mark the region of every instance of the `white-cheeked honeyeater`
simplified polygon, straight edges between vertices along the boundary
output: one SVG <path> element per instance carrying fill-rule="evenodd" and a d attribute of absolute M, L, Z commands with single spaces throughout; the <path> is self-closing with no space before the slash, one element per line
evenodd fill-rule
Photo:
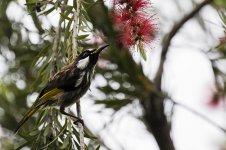
<path fill-rule="evenodd" d="M 59 106 L 60 108 L 60 112 L 65 115 L 78 119 L 80 119 L 66 112 L 65 113 L 65 108 L 73 104 L 84 95 L 87 91 L 89 89 L 94 72 L 95 68 L 100 52 L 108 46 L 108 44 L 97 49 L 83 51 L 75 60 L 74 62 L 64 67 L 51 78 L 46 85 L 42 90 L 34 103 L 18 124 L 17 128 L 15 130 L 16 133 L 24 123 L 38 110 L 46 107 L 53 106 Z"/>

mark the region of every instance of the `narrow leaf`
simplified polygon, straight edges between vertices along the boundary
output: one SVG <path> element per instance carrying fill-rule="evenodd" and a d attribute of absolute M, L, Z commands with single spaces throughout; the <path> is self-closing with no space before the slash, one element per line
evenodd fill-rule
<path fill-rule="evenodd" d="M 60 13 L 61 17 L 65 19 L 71 21 L 69 20 L 73 20 L 72 19 L 63 13 Z"/>
<path fill-rule="evenodd" d="M 145 50 L 141 44 L 138 44 L 138 49 L 142 57 L 146 62 L 147 58 Z"/>
<path fill-rule="evenodd" d="M 50 145 L 55 141 L 56 141 L 59 136 L 63 133 L 67 126 L 67 125 L 66 121 L 65 124 L 62 128 L 58 135 L 50 142 L 46 144 L 46 145 L 41 148 L 42 149 L 44 149 Z"/>
<path fill-rule="evenodd" d="M 85 35 L 80 35 L 76 37 L 77 40 L 81 40 L 84 39 L 90 35 L 88 34 L 83 34 Z"/>

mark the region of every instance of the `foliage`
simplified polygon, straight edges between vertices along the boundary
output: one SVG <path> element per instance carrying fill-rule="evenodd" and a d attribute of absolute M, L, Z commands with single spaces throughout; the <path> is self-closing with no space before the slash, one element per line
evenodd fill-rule
<path fill-rule="evenodd" d="M 0 2 L 0 58 L 8 67 L 5 74 L 1 77 L 0 86 L 0 123 L 3 129 L 4 134 L 12 133 L 16 124 L 31 104 L 30 100 L 41 90 L 48 80 L 54 70 L 59 68 L 72 61 L 74 52 L 72 48 L 72 30 L 74 22 L 74 12 L 77 6 L 75 2 L 70 6 L 66 0 L 63 1 L 59 0 L 50 1 L 46 0 L 26 0 L 26 5 L 18 3 L 17 1 L 5 0 Z M 113 25 L 110 14 L 112 10 L 104 5 L 103 1 L 86 0 L 81 2 L 81 8 L 79 18 L 79 35 L 77 36 L 78 46 L 77 50 L 79 54 L 84 48 L 93 48 L 105 43 L 111 44 L 109 50 L 103 54 L 99 62 L 107 65 L 99 65 L 96 70 L 96 74 L 103 76 L 108 84 L 97 87 L 98 90 L 104 94 L 104 99 L 98 99 L 93 93 L 92 97 L 96 104 L 100 105 L 104 105 L 106 109 L 111 109 L 116 113 L 125 107 L 135 102 L 140 106 L 154 95 L 159 98 L 163 98 L 165 94 L 162 90 L 157 88 L 155 84 L 149 77 L 145 75 L 141 63 L 134 60 L 128 48 L 123 47 L 121 43 L 117 40 L 118 34 Z M 39 112 L 27 122 L 15 138 L 1 138 L 0 142 L 5 144 L 3 149 L 12 149 L 25 147 L 29 147 L 33 149 L 79 149 L 79 137 L 77 127 L 70 118 L 66 118 L 60 115 L 57 109 L 51 108 Z M 221 60 L 225 60 L 226 56 L 225 37 L 219 38 L 219 44 L 214 48 L 210 48 L 207 54 L 211 61 L 216 78 L 217 92 L 216 90 L 217 99 L 225 95 L 225 72 L 222 71 L 217 63 Z M 30 29 L 20 20 L 10 19 L 6 12 L 11 3 L 17 4 L 33 21 L 35 27 L 34 31 Z M 86 130 L 87 149 L 100 149 L 101 146 L 106 146 L 97 136 Z M 222 26 L 226 31 L 225 0 L 219 0 L 212 6 L 219 10 L 219 15 L 222 20 Z M 43 20 L 52 15 L 59 13 L 61 19 L 58 25 L 43 26 Z M 145 51 L 143 47 L 143 43 L 138 43 L 138 47 L 143 58 L 146 59 Z M 60 36 L 57 51 L 53 53 L 54 41 L 59 36 Z M 199 19 L 200 26 L 204 28 L 203 23 L 203 18 L 198 14 L 197 20 Z M 35 34 L 39 40 L 35 43 L 29 35 Z M 102 41 L 92 41 L 92 37 L 99 36 Z M 142 113 L 142 121 L 149 122 Z M 212 59 L 212 54 L 216 54 L 217 57 Z M 60 35 L 57 26 L 60 26 Z M 142 107 L 145 115 L 146 109 Z M 146 30 L 141 32 L 148 32 Z"/>
<path fill-rule="evenodd" d="M 2 126 L 13 131 L 18 119 L 22 116 L 20 112 L 24 112 L 27 110 L 26 99 L 28 100 L 29 93 L 40 90 L 47 82 L 55 68 L 56 67 L 60 68 L 67 63 L 71 62 L 73 58 L 73 53 L 71 46 L 72 33 L 74 9 L 76 9 L 76 4 L 73 4 L 73 6 L 67 5 L 67 1 L 41 1 L 27 0 L 26 3 L 27 10 L 33 21 L 41 39 L 38 44 L 34 44 L 30 39 L 24 39 L 22 29 L 26 29 L 26 35 L 30 32 L 21 22 L 13 22 L 8 21 L 8 24 L 0 24 L 5 28 L 10 28 L 0 31 L 8 31 L 1 34 L 2 44 L 1 50 L 4 57 L 4 53 L 10 53 L 15 54 L 16 61 L 12 60 L 5 60 L 14 64 L 9 69 L 10 74 L 6 75 L 1 83 L 1 98 L 2 96 L 1 107 L 5 113 L 10 113 L 7 115 L 5 114 L 1 121 Z M 20 149 L 25 146 L 29 146 L 33 149 L 38 149 L 42 148 L 47 149 L 79 149 L 79 139 L 78 130 L 72 119 L 62 117 L 55 108 L 50 108 L 39 112 L 36 119 L 32 118 L 20 131 L 18 134 L 22 138 L 19 143 L 23 142 L 17 146 L 15 144 L 15 148 Z M 88 40 L 88 36 L 92 29 L 88 23 L 89 18 L 82 6 L 79 17 L 79 31 L 83 33 L 77 36 L 77 40 L 79 43 L 83 43 Z M 45 17 L 55 11 L 60 11 L 60 17 L 59 28 L 55 28 L 51 25 L 50 29 L 43 29 L 41 17 Z M 7 5 L 14 2 L 6 1 L 8 2 L 1 2 L 6 4 L 1 6 L 4 8 L 2 12 L 3 13 L 1 18 L 7 20 L 6 11 Z M 26 83 L 26 87 L 20 88 L 19 85 L 12 83 L 19 81 Z M 55 52 L 53 50 L 56 43 L 52 42 L 52 39 L 57 41 L 59 43 Z M 5 36 L 10 33 L 13 35 L 8 35 L 8 41 L 4 40 Z M 86 137 L 91 140 L 93 137 L 86 133 Z M 81 47 L 76 48 L 79 54 L 82 50 Z M 26 9 L 17 2 L 19 8 Z M 15 24 L 13 29 L 10 24 Z M 7 48 L 3 48 L 4 44 Z"/>

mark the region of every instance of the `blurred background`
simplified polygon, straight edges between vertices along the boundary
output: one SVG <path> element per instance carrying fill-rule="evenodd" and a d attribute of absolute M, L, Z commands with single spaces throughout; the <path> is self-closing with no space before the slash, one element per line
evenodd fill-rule
<path fill-rule="evenodd" d="M 169 149 L 184 150 L 226 150 L 226 129 L 225 88 L 226 80 L 225 76 L 226 40 L 226 1 L 222 0 L 209 1 L 192 16 L 185 21 L 184 18 L 205 1 L 199 0 L 170 0 L 164 1 L 152 0 L 150 11 L 154 16 L 154 20 L 158 32 L 153 42 L 145 48 L 148 60 L 144 61 L 136 50 L 124 48 L 117 42 L 115 32 L 109 16 L 112 10 L 112 1 L 94 1 L 90 0 L 83 6 L 88 18 L 87 24 L 90 28 L 89 40 L 81 44 L 84 48 L 93 48 L 105 43 L 111 44 L 110 48 L 101 55 L 95 77 L 88 92 L 81 100 L 83 118 L 88 131 L 96 137 L 95 141 L 101 145 L 99 149 L 126 150 L 151 150 L 164 149 L 164 142 Z M 51 70 L 51 51 L 54 38 L 60 17 L 63 18 L 61 45 L 58 52 L 57 64 L 59 68 L 63 65 L 67 47 L 72 21 L 70 21 L 73 2 L 69 0 L 65 12 L 60 10 L 61 0 L 54 1 L 2 0 L 0 4 L 0 132 L 0 149 L 6 150 L 15 149 L 29 139 L 32 134 L 28 136 L 16 135 L 12 132 L 16 124 L 32 104 L 48 80 Z M 23 126 L 31 131 L 35 124 L 35 116 Z M 170 34 L 183 19 L 184 22 L 170 40 Z M 162 58 L 162 52 L 168 40 L 171 42 L 167 49 L 166 58 Z M 27 143 L 23 149 L 33 149 L 31 144 Z M 86 142 L 88 147 L 93 144 L 89 137 Z M 162 60 L 164 62 L 163 71 L 159 73 Z M 76 106 L 73 105 L 70 110 L 76 113 Z M 165 97 L 158 96 L 158 93 L 164 93 Z M 156 116 L 160 113 L 160 121 Z M 156 105 L 155 101 L 159 101 Z"/>

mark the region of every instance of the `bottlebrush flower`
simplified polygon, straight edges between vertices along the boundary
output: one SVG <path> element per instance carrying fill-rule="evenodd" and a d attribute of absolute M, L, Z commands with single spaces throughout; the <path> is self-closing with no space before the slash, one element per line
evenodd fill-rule
<path fill-rule="evenodd" d="M 113 12 L 112 15 L 113 21 L 115 25 L 122 25 L 122 22 L 124 22 L 124 23 L 130 20 L 131 19 L 131 15 L 130 14 L 127 10 L 128 9 L 120 9 L 122 10 L 118 10 L 118 12 Z"/>
<path fill-rule="evenodd" d="M 156 32 L 156 24 L 153 23 L 153 16 L 148 15 L 147 10 L 150 5 L 150 1 L 148 0 L 114 0 L 113 7 L 112 17 L 114 25 L 119 32 L 120 33 L 119 40 L 126 48 L 131 48 L 137 46 L 138 49 L 142 55 L 143 58 L 146 59 L 146 56 L 144 50 L 144 46 L 150 44 L 153 40 L 155 36 Z"/>
<path fill-rule="evenodd" d="M 128 26 L 123 29 L 125 29 L 123 34 L 120 36 L 119 37 L 119 42 L 123 41 L 123 43 L 122 44 L 126 47 L 131 47 L 131 46 L 136 44 L 133 36 L 131 30 L 133 29 L 129 28 L 132 26 Z"/>
<path fill-rule="evenodd" d="M 138 40 L 143 41 L 143 43 L 147 42 L 151 42 L 154 38 L 155 35 L 153 34 L 156 32 L 155 25 L 150 23 L 150 19 L 143 19 L 142 21 L 142 18 L 140 18 L 137 23 L 137 28 L 135 33 L 137 36 Z"/>
<path fill-rule="evenodd" d="M 143 10 L 144 9 L 148 8 L 148 7 L 150 3 L 148 0 L 131 0 L 129 4 L 130 4 L 133 11 Z"/>

